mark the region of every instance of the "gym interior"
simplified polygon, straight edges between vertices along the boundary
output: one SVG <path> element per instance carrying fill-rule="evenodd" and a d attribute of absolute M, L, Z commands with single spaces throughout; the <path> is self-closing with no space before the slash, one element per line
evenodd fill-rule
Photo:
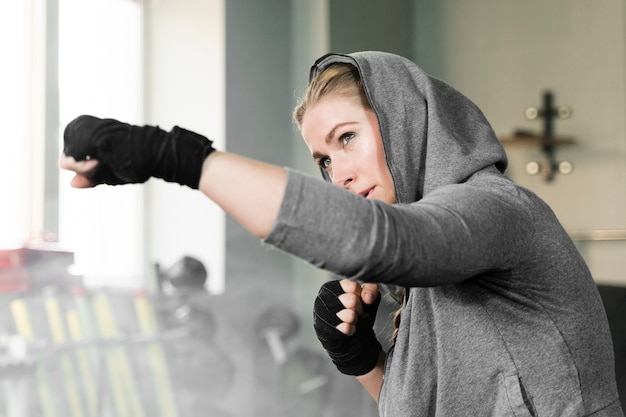
<path fill-rule="evenodd" d="M 587 262 L 603 297 L 614 339 L 618 382 L 623 402 L 626 397 L 626 68 L 626 7 L 622 0 L 526 0 L 482 0 L 465 3 L 448 0 L 401 0 L 389 2 L 354 0 L 6 0 L 0 6 L 0 30 L 4 57 L 0 80 L 0 116 L 4 130 L 0 144 L 0 352 L 0 417 L 61 416 L 213 416 L 217 417 L 290 416 L 377 416 L 376 405 L 353 378 L 336 373 L 312 330 L 312 304 L 320 284 L 334 277 L 280 252 L 270 250 L 198 193 L 153 179 L 140 186 L 102 187 L 80 192 L 69 187 L 70 174 L 58 169 L 63 127 L 78 114 L 93 114 L 167 128 L 178 125 L 211 137 L 217 147 L 319 176 L 291 118 L 292 109 L 306 85 L 312 60 L 329 51 L 383 50 L 406 56 L 477 103 L 494 127 L 510 158 L 506 174 L 550 203 Z M 386 341 L 390 324 L 379 319 L 377 330 Z M 396 307 L 384 304 L 379 313 L 388 317 Z"/>

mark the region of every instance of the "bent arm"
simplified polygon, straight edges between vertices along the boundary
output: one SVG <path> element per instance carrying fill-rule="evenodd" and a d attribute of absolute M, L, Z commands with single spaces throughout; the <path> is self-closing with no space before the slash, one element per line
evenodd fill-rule
<path fill-rule="evenodd" d="M 377 404 L 379 400 L 379 394 L 382 386 L 384 370 L 384 366 L 386 358 L 386 353 L 383 351 L 381 351 L 377 365 L 371 371 L 366 374 L 356 377 L 357 381 L 361 383 L 361 384 L 374 400 Z"/>
<path fill-rule="evenodd" d="M 253 234 L 262 239 L 268 235 L 278 215 L 287 182 L 285 169 L 280 167 L 226 152 L 215 151 L 208 156 L 204 162 L 199 187 L 200 191 L 217 204 L 227 213 Z"/>
<path fill-rule="evenodd" d="M 532 217 L 522 196 L 507 199 L 492 191 L 474 186 L 460 185 L 445 186 L 415 203 L 390 205 L 376 200 L 368 200 L 335 186 L 330 186 L 306 180 L 300 173 L 288 171 L 288 181 L 280 215 L 265 242 L 336 274 L 356 280 L 391 284 L 403 287 L 437 286 L 458 282 L 485 271 L 506 271 L 524 251 L 533 232 Z M 324 210 L 319 210 L 320 202 L 324 203 Z"/>

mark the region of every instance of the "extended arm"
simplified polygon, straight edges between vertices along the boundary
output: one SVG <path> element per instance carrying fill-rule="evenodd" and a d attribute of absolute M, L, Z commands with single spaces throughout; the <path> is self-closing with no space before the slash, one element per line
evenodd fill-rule
<path fill-rule="evenodd" d="M 203 166 L 199 187 L 201 191 L 253 234 L 260 238 L 265 238 L 271 229 L 278 214 L 286 184 L 286 173 L 283 168 L 229 153 L 216 151 L 208 156 Z"/>
<path fill-rule="evenodd" d="M 103 119 L 83 114 L 70 122 L 64 131 L 64 150 L 60 163 L 60 167 L 77 172 L 71 184 L 76 187 L 88 187 L 103 183 L 113 185 L 144 182 L 151 177 L 155 177 L 199 189 L 231 215 L 252 233 L 260 238 L 266 237 L 276 218 L 285 189 L 286 171 L 282 168 L 243 157 L 214 150 L 211 141 L 199 134 L 177 127 L 168 132 L 156 126 L 134 126 L 112 119 Z"/>
<path fill-rule="evenodd" d="M 286 173 L 283 168 L 233 154 L 215 151 L 206 158 L 203 165 L 199 186 L 199 190 L 212 200 L 253 234 L 260 238 L 265 238 L 269 232 L 277 216 L 284 193 L 286 181 Z M 89 176 L 100 162 L 96 159 L 84 161 L 77 161 L 72 157 L 63 155 L 60 160 L 60 168 L 75 171 L 76 175 L 72 180 L 72 186 L 79 188 L 85 188 L 93 186 Z"/>

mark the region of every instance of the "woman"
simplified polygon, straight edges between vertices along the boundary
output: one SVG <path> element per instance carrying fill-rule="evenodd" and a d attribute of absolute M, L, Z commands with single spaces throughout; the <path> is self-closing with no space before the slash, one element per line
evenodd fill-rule
<path fill-rule="evenodd" d="M 272 245 L 348 279 L 324 284 L 315 303 L 315 326 L 318 337 L 341 372 L 355 375 L 377 402 L 382 416 L 623 416 L 615 383 L 612 343 L 605 312 L 588 268 L 552 212 L 536 195 L 505 178 L 506 155 L 479 109 L 453 88 L 425 74 L 417 65 L 399 56 L 378 52 L 364 52 L 349 55 L 329 54 L 319 59 L 312 68 L 312 82 L 295 116 L 311 154 L 332 186 L 294 171 L 214 150 L 207 139 L 176 127 L 170 134 L 154 127 L 140 127 L 84 116 L 67 125 L 62 166 L 78 173 L 71 182 L 76 187 L 146 181 L 151 175 L 197 188 L 267 244 Z M 395 343 L 385 354 L 372 331 L 379 295 L 378 284 L 391 284 L 405 289 Z"/>

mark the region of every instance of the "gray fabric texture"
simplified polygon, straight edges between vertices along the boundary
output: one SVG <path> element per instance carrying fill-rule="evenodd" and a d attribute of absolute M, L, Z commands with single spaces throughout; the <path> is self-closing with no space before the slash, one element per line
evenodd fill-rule
<path fill-rule="evenodd" d="M 606 315 L 598 292 L 585 262 L 549 207 L 533 193 L 505 177 L 506 155 L 481 111 L 472 102 L 450 86 L 425 74 L 417 65 L 401 57 L 383 52 L 364 52 L 348 55 L 331 54 L 317 61 L 312 76 L 333 62 L 348 62 L 358 68 L 379 122 L 385 153 L 394 183 L 398 204 L 391 205 L 365 199 L 317 179 L 289 169 L 287 188 L 277 222 L 264 242 L 336 274 L 353 279 L 401 286 L 407 289 L 397 341 L 388 355 L 379 403 L 380 416 L 623 416 L 615 384 L 613 348 Z"/>

